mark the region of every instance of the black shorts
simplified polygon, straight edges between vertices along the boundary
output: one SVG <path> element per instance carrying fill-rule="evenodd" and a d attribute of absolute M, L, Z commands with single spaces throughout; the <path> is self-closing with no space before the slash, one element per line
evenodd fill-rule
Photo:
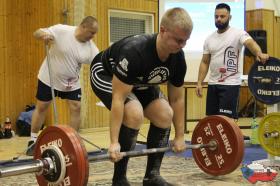
<path fill-rule="evenodd" d="M 52 98 L 51 87 L 50 87 L 39 80 L 38 79 L 38 84 L 36 98 L 41 101 L 48 101 L 52 100 Z M 54 88 L 55 97 L 60 97 L 62 99 L 75 100 L 80 101 L 81 99 L 81 89 L 79 89 L 72 91 L 67 92 L 59 91 L 55 89 Z"/>
<path fill-rule="evenodd" d="M 99 58 L 95 58 L 91 65 L 90 70 L 90 78 L 92 90 L 94 91 L 96 95 L 104 104 L 109 110 L 111 109 L 112 97 L 112 76 L 108 75 L 103 69 L 102 62 L 99 62 Z M 138 100 L 141 104 L 144 109 L 145 109 L 147 105 L 153 101 L 153 100 L 161 98 L 165 98 L 165 97 L 161 90 L 159 86 L 150 86 L 145 89 L 141 90 L 134 88 L 132 92 L 129 94 L 125 102 L 126 103 L 130 101 L 131 100 Z"/>
<path fill-rule="evenodd" d="M 239 97 L 240 85 L 208 85 L 207 97 L 206 104 L 206 115 L 223 115 L 236 119 L 238 118 L 238 107 Z"/>

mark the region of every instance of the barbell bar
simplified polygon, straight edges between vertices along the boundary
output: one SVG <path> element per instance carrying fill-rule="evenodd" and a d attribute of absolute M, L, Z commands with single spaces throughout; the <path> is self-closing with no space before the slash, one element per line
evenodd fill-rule
<path fill-rule="evenodd" d="M 149 154 L 165 152 L 169 152 L 172 151 L 172 147 L 168 146 L 169 147 L 156 148 L 144 149 L 136 151 L 133 151 L 121 152 L 121 155 L 124 157 L 133 157 L 144 156 Z M 209 143 L 205 144 L 193 144 L 191 145 L 187 144 L 186 146 L 186 150 L 189 149 L 193 149 L 208 148 L 213 150 L 216 149 L 217 145 L 217 143 L 213 140 L 212 139 Z M 102 155 L 90 156 L 88 158 L 89 162 L 93 161 L 104 160 L 108 160 L 110 159 L 110 155 L 108 154 L 100 154 Z"/>

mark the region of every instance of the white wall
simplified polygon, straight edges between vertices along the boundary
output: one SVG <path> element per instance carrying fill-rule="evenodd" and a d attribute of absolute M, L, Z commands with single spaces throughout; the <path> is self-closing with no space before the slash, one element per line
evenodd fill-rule
<path fill-rule="evenodd" d="M 274 10 L 275 16 L 280 16 L 280 0 L 246 0 L 246 10 L 265 9 Z M 185 76 L 185 81 L 189 82 L 189 81 L 194 82 L 198 81 L 197 80 L 198 69 L 199 63 L 196 63 L 197 65 L 198 66 L 194 65 L 188 64 L 188 72 L 186 78 Z M 193 59 L 188 57 L 190 56 L 186 54 L 187 60 L 186 58 L 187 63 L 193 62 L 193 61 L 197 59 Z M 239 70 L 243 71 L 243 65 L 241 65 L 241 69 Z M 206 82 L 208 79 L 208 74 L 205 80 Z"/>
<path fill-rule="evenodd" d="M 280 16 L 280 0 L 246 0 L 246 10 L 263 9 L 265 9 L 274 10 L 275 16 Z"/>

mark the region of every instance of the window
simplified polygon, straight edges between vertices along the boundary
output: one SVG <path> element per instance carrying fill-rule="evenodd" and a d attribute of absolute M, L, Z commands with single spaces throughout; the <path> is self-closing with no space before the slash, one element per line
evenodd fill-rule
<path fill-rule="evenodd" d="M 126 11 L 114 10 L 109 10 L 109 38 L 109 43 L 110 45 L 115 42 L 121 39 L 130 35 L 152 33 L 154 32 L 154 18 L 153 14 L 138 13 Z"/>

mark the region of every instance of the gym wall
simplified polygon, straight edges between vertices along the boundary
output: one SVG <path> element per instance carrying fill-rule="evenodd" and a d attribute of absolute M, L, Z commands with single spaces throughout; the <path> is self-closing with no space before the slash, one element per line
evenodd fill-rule
<path fill-rule="evenodd" d="M 58 23 L 63 23 L 64 20 L 62 14 L 65 2 L 67 3 L 69 7 L 73 7 L 72 1 L 68 0 L 1 0 L 0 5 L 0 83 L 1 88 L 0 95 L 0 125 L 4 122 L 6 116 L 10 117 L 13 125 L 13 129 L 15 129 L 15 122 L 21 111 L 23 111 L 27 104 L 35 103 L 35 96 L 37 85 L 37 74 L 43 58 L 45 54 L 44 46 L 43 42 L 35 40 L 32 35 L 35 30 L 39 28 Z M 73 12 L 69 17 L 69 21 L 73 21 Z"/>
<path fill-rule="evenodd" d="M 262 30 L 266 31 L 266 33 L 267 53 L 271 56 L 278 58 L 280 58 L 280 48 L 279 50 L 280 44 L 280 17 L 275 16 L 274 11 L 272 10 L 263 9 L 259 9 L 257 10 L 252 10 L 246 11 L 246 30 L 250 31 L 255 30 Z M 250 99 L 251 95 L 251 94 L 247 87 L 246 89 L 241 89 L 240 100 L 240 108 L 243 108 L 249 99 Z M 244 68 L 244 74 L 248 74 L 249 71 L 251 66 L 254 62 L 255 61 L 254 57 L 245 55 L 244 65 L 243 70 Z M 264 108 L 263 112 L 266 114 L 266 105 L 259 103 L 258 102 L 259 107 Z"/>
<path fill-rule="evenodd" d="M 100 29 L 95 38 L 95 42 L 100 50 L 105 49 L 108 45 L 109 34 L 108 33 L 108 9 L 126 10 L 153 14 L 155 19 L 154 24 L 155 32 L 157 32 L 158 18 L 158 0 L 56 0 L 0 0 L 0 84 L 1 88 L 0 95 L 0 124 L 4 122 L 6 116 L 10 116 L 15 130 L 15 122 L 20 112 L 24 110 L 26 104 L 36 103 L 35 97 L 37 85 L 37 74 L 45 53 L 43 42 L 35 40 L 32 35 L 35 30 L 41 27 L 46 27 L 58 23 L 77 24 L 84 15 L 92 15 L 96 16 L 99 22 Z M 267 41 L 268 53 L 273 56 L 280 58 L 280 18 L 274 16 L 273 11 L 261 9 L 261 10 L 246 11 L 247 26 L 247 30 L 258 29 L 263 29 L 267 31 Z M 82 106 L 82 128 L 91 128 L 108 126 L 109 122 L 109 112 L 103 107 L 97 106 L 98 99 L 91 90 L 88 79 L 89 67 L 83 67 L 82 74 L 83 95 Z M 69 116 L 67 104 L 58 99 L 57 103 L 59 114 L 59 124 L 67 124 Z M 188 117 L 195 119 L 199 119 L 203 110 L 192 110 Z M 241 93 L 241 106 L 247 102 L 249 93 L 247 89 Z M 188 102 L 190 108 L 194 108 L 202 103 L 194 99 Z M 50 109 L 46 123 L 52 125 L 52 109 Z M 246 56 L 244 71 L 249 70 L 246 65 L 250 66 L 250 58 Z M 165 93 L 167 88 L 163 86 Z"/>
<path fill-rule="evenodd" d="M 154 14 L 154 29 L 157 31 L 158 19 L 158 0 L 77 0 L 0 0 L 0 85 L 2 88 L 0 92 L 0 125 L 4 122 L 6 116 L 10 117 L 13 124 L 13 129 L 15 129 L 15 123 L 19 113 L 23 111 L 26 104 L 36 103 L 35 97 L 37 86 L 37 74 L 45 54 L 44 43 L 33 38 L 32 34 L 38 28 L 60 23 L 74 24 L 78 24 L 83 17 L 87 15 L 92 15 L 97 17 L 100 26 L 99 33 L 95 36 L 95 41 L 99 49 L 102 50 L 108 47 L 108 9 L 126 10 Z M 82 101 L 82 124 L 81 128 L 87 128 L 108 126 L 109 122 L 109 112 L 104 108 L 95 105 L 99 101 L 93 93 L 88 82 L 89 72 L 89 67 L 85 66 L 82 70 L 82 81 L 84 98 Z M 67 124 L 69 116 L 67 104 L 59 99 L 57 99 L 57 104 L 59 116 L 59 124 Z M 52 117 L 52 108 L 50 108 L 46 123 L 48 125 L 54 123 Z"/>

